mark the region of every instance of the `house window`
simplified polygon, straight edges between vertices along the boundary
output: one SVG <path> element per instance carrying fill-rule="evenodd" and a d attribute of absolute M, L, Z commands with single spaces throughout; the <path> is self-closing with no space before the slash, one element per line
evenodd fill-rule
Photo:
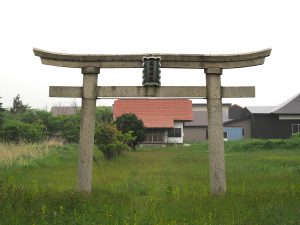
<path fill-rule="evenodd" d="M 168 130 L 168 137 L 181 137 L 181 128 L 171 128 L 169 129 Z"/>
<path fill-rule="evenodd" d="M 164 130 L 162 129 L 153 129 L 150 128 L 146 129 L 146 140 L 143 142 L 150 143 L 163 143 L 164 141 Z"/>
<path fill-rule="evenodd" d="M 300 132 L 300 124 L 292 124 L 292 134 L 294 134 Z"/>
<path fill-rule="evenodd" d="M 228 133 L 227 132 L 223 132 L 224 139 L 227 139 L 228 137 Z"/>

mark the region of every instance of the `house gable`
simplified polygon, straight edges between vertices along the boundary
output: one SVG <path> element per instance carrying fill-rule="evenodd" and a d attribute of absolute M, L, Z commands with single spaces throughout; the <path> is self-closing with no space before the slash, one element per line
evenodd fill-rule
<path fill-rule="evenodd" d="M 280 105 L 273 110 L 272 113 L 276 114 L 293 115 L 300 115 L 300 94 L 298 94 L 293 97 Z"/>

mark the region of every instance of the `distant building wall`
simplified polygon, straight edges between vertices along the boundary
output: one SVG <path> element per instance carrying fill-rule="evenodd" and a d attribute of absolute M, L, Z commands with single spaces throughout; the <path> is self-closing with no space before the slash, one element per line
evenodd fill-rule
<path fill-rule="evenodd" d="M 205 127 L 184 127 L 184 142 L 194 142 L 203 141 L 207 139 L 207 128 Z"/>
<path fill-rule="evenodd" d="M 239 127 L 244 129 L 244 136 L 242 137 L 247 138 L 251 138 L 251 122 L 250 118 L 246 118 L 246 119 L 234 121 L 233 122 L 225 123 L 224 127 Z"/>
<path fill-rule="evenodd" d="M 54 116 L 63 115 L 71 115 L 75 114 L 80 111 L 81 107 L 71 106 L 53 106 L 52 108 L 51 106 L 51 111 L 50 111 Z"/>
<path fill-rule="evenodd" d="M 279 120 L 279 115 L 271 114 L 268 115 L 253 115 L 252 118 L 251 122 L 252 126 L 251 125 L 252 131 L 252 137 L 255 138 L 266 138 L 264 139 L 273 138 L 273 139 L 280 138 L 284 138 L 282 139 L 289 138 L 292 134 L 292 124 L 300 124 L 300 120 Z"/>
<path fill-rule="evenodd" d="M 243 139 L 243 135 L 244 131 L 243 133 L 244 128 L 240 127 L 224 127 L 224 132 L 228 133 L 227 134 L 227 140 L 238 140 Z"/>

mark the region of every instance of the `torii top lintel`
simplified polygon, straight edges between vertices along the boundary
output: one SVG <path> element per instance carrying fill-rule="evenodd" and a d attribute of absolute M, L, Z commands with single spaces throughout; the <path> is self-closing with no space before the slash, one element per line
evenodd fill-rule
<path fill-rule="evenodd" d="M 33 50 L 35 55 L 41 58 L 42 64 L 62 67 L 77 68 L 91 67 L 108 68 L 142 68 L 142 59 L 146 56 L 157 56 L 161 58 L 161 68 L 181 68 L 194 69 L 217 68 L 225 69 L 247 67 L 252 66 L 263 65 L 266 56 L 267 57 L 271 54 L 271 48 L 258 51 L 240 54 L 220 54 L 216 55 L 194 54 L 143 54 L 109 55 L 87 54 L 68 54 L 56 53 L 34 48 Z"/>

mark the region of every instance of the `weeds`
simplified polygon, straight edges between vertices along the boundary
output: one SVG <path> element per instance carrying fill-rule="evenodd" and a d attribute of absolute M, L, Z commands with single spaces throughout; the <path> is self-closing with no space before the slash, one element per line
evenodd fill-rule
<path fill-rule="evenodd" d="M 9 166 L 13 164 L 15 164 L 19 166 L 25 166 L 25 167 L 33 160 L 34 160 L 45 157 L 49 152 L 49 145 L 45 144 L 2 144 L 4 143 L 0 144 L 0 167 Z"/>
<path fill-rule="evenodd" d="M 217 225 L 222 224 L 231 225 L 262 224 L 267 225 L 300 224 L 300 188 L 299 175 L 300 155 L 298 150 L 278 150 L 232 151 L 226 152 L 226 174 L 228 191 L 224 197 L 214 197 L 209 194 L 209 177 L 207 144 L 193 144 L 189 147 L 146 149 L 140 149 L 135 152 L 131 152 L 107 162 L 99 151 L 95 151 L 95 156 L 99 162 L 99 167 L 95 166 L 93 170 L 93 192 L 89 196 L 76 192 L 77 152 L 78 146 L 48 146 L 48 152 L 43 158 L 36 158 L 31 161 L 37 164 L 33 167 L 22 167 L 13 165 L 0 170 L 0 224 L 57 224 L 84 224 L 91 225 L 108 224 L 131 225 L 170 224 L 174 225 L 203 224 Z"/>

